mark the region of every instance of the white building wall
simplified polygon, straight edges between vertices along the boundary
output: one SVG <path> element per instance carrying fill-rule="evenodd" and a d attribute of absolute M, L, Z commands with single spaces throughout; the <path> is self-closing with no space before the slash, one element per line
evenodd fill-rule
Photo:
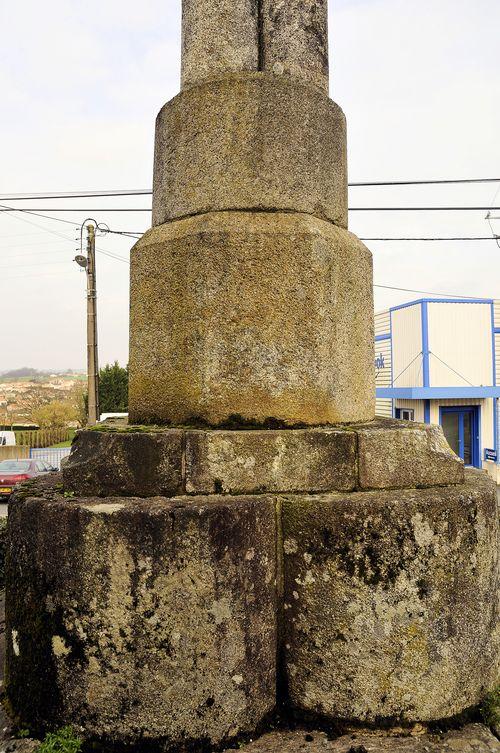
<path fill-rule="evenodd" d="M 496 328 L 500 328 L 500 300 L 495 300 L 494 303 L 494 327 Z"/>
<path fill-rule="evenodd" d="M 495 353 L 496 375 L 496 385 L 500 385 L 500 334 L 495 334 Z"/>
<path fill-rule="evenodd" d="M 390 387 L 392 376 L 391 351 L 391 340 L 382 340 L 375 343 L 375 379 L 376 387 Z M 392 417 L 392 399 L 376 399 L 375 411 L 377 416 Z"/>
<path fill-rule="evenodd" d="M 375 337 L 382 335 L 390 334 L 390 314 L 389 310 L 386 310 L 375 314 Z"/>
<path fill-rule="evenodd" d="M 423 386 L 422 335 L 421 304 L 416 304 L 392 312 L 393 371 L 393 387 L 400 387 Z"/>
<path fill-rule="evenodd" d="M 375 404 L 375 415 L 386 418 L 392 418 L 392 399 L 387 399 L 377 398 Z"/>
<path fill-rule="evenodd" d="M 437 303 L 428 303 L 429 363 L 430 386 L 435 387 L 492 385 L 492 348 L 491 325 L 491 304 Z"/>

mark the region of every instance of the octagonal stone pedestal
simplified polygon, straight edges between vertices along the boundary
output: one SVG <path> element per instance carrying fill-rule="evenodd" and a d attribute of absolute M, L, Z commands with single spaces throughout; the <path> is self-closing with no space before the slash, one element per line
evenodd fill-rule
<path fill-rule="evenodd" d="M 362 492 L 352 494 L 290 495 L 283 499 L 284 581 L 284 660 L 290 703 L 299 710 L 338 720 L 392 724 L 446 719 L 477 705 L 500 681 L 499 534 L 496 488 L 485 472 L 466 470 L 465 483 L 456 487 Z"/>
<path fill-rule="evenodd" d="M 498 516 L 495 486 L 483 472 L 466 471 L 446 443 L 439 427 L 379 420 L 361 424 L 297 430 L 218 431 L 145 427 L 80 432 L 61 479 L 39 479 L 20 487 L 12 500 L 9 530 L 7 625 L 7 697 L 22 726 L 38 729 L 72 723 L 89 739 L 129 746 L 151 743 L 172 751 L 216 749 L 246 734 L 254 735 L 272 714 L 276 701 L 297 713 L 350 723 L 392 724 L 448 718 L 480 702 L 499 680 L 498 559 Z"/>
<path fill-rule="evenodd" d="M 7 592 L 7 697 L 21 727 L 37 731 L 72 724 L 87 737 L 124 745 L 145 745 L 152 740 L 176 751 L 191 744 L 215 746 L 245 732 L 253 733 L 275 707 L 276 661 L 276 524 L 274 500 L 266 497 L 211 497 L 139 500 L 132 498 L 99 499 L 63 497 L 60 483 L 49 478 L 15 494 L 10 513 L 10 545 L 7 578 L 12 587 Z"/>

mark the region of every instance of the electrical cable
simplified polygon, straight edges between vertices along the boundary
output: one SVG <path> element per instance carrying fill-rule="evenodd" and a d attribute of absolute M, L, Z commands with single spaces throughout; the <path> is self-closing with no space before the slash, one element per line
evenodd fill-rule
<path fill-rule="evenodd" d="M 49 229 L 22 217 L 20 217 L 17 213 L 13 215 L 15 219 L 39 228 L 45 232 L 47 232 L 76 244 L 77 241 L 57 231 Z M 128 264 L 130 262 L 123 257 L 112 252 L 102 249 L 96 247 L 96 251 L 104 255 Z M 80 228 L 79 224 L 72 222 L 67 222 L 76 228 Z M 48 219 L 55 219 L 57 218 L 52 218 L 45 215 L 36 215 Z M 30 212 L 29 214 L 34 214 Z M 67 221 L 62 220 L 63 222 Z"/>
<path fill-rule="evenodd" d="M 493 236 L 470 237 L 377 237 L 367 238 L 363 237 L 359 240 L 366 242 L 384 241 L 385 242 L 397 241 L 402 242 L 446 242 L 451 241 L 455 242 L 460 241 L 488 241 L 495 240 L 500 236 L 492 235 Z"/>
<path fill-rule="evenodd" d="M 408 292 L 422 294 L 437 297 L 454 298 L 468 300 L 477 300 L 481 296 L 468 296 L 455 294 L 445 293 L 440 293 L 422 290 L 391 286 L 379 284 L 374 283 L 373 287 L 404 292 Z"/>
<path fill-rule="evenodd" d="M 88 198 L 151 195 L 152 189 L 111 189 L 113 190 L 42 192 L 0 194 L 0 200 L 16 201 L 25 200 L 46 200 L 62 198 Z M 348 187 L 380 187 L 403 186 L 432 185 L 448 185 L 494 183 L 500 183 L 500 178 L 462 178 L 460 179 L 439 179 L 417 180 L 373 181 L 350 182 Z"/>
<path fill-rule="evenodd" d="M 397 377 L 392 380 L 392 386 L 394 386 L 394 384 L 411 366 L 422 354 L 423 357 L 423 353 L 424 352 L 420 351 L 405 368 L 399 373 Z"/>
<path fill-rule="evenodd" d="M 431 351 L 429 351 L 429 355 L 431 355 L 439 361 L 454 373 L 471 386 L 473 387 L 478 386 L 473 384 L 466 378 L 447 363 L 441 359 L 441 358 Z"/>
<path fill-rule="evenodd" d="M 451 212 L 458 211 L 462 212 L 469 211 L 500 211 L 500 207 L 472 206 L 409 206 L 405 207 L 350 207 L 349 212 Z M 151 213 L 151 208 L 137 208 L 131 207 L 127 208 L 115 207 L 83 208 L 72 208 L 50 207 L 49 211 L 59 213 L 65 212 L 78 213 L 104 213 L 108 212 L 119 213 Z M 20 208 L 0 208 L 0 212 L 16 212 L 36 214 L 46 210 L 37 207 L 28 209 Z M 68 224 L 76 224 L 73 221 Z"/>

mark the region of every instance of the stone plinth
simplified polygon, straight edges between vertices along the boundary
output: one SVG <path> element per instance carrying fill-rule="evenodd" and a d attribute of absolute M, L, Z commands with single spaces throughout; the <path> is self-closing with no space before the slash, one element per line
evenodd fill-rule
<path fill-rule="evenodd" d="M 285 661 L 290 701 L 297 709 L 339 719 L 370 723 L 435 720 L 451 717 L 480 703 L 486 692 L 499 682 L 500 641 L 498 548 L 499 544 L 496 488 L 484 472 L 466 471 L 466 484 L 448 488 L 287 497 L 283 502 L 285 602 L 284 621 Z"/>
<path fill-rule="evenodd" d="M 78 435 L 61 483 L 52 479 L 29 482 L 15 493 L 10 514 L 8 581 L 7 626 L 8 699 L 23 725 L 33 728 L 70 723 L 83 726 L 87 737 L 133 744 L 144 738 L 174 746 L 188 740 L 217 745 L 243 732 L 253 732 L 273 707 L 276 692 L 276 656 L 280 655 L 289 693 L 278 698 L 300 713 L 318 714 L 327 719 L 375 723 L 448 718 L 481 701 L 498 680 L 498 585 L 498 534 L 496 490 L 484 473 L 467 471 L 442 441 L 440 428 L 401 423 L 399 442 L 393 437 L 399 422 L 377 421 L 343 428 L 271 431 L 145 430 L 89 431 Z M 414 453 L 415 481 L 430 488 L 360 490 L 370 433 L 383 448 L 384 427 L 389 451 L 404 464 Z M 159 489 L 173 496 L 139 499 L 149 478 L 148 495 Z M 303 487 L 343 489 L 317 495 L 298 492 Z M 427 478 L 417 460 L 422 451 L 426 457 Z M 56 691 L 47 695 L 47 682 Z"/>
<path fill-rule="evenodd" d="M 373 360 L 373 330 L 367 312 L 372 310 L 372 256 L 362 243 L 346 231 L 309 215 L 283 213 L 217 212 L 162 225 L 148 232 L 132 250 L 131 285 L 130 386 L 130 420 L 134 423 L 183 425 L 204 423 L 216 427 L 231 422 L 241 425 L 316 425 L 373 419 L 374 410 L 374 370 L 365 366 Z"/>
<path fill-rule="evenodd" d="M 400 734 L 381 731 L 357 730 L 334 739 L 322 731 L 306 729 L 297 729 L 293 731 L 277 731 L 267 734 L 240 748 L 248 753 L 452 753 L 500 753 L 500 742 L 486 727 L 479 724 L 470 724 L 460 729 L 453 729 L 445 733 L 425 734 L 407 731 L 405 735 L 401 729 Z"/>
<path fill-rule="evenodd" d="M 100 499 L 64 497 L 58 482 L 51 479 L 22 488 L 11 501 L 8 581 L 16 586 L 7 593 L 7 696 L 21 726 L 34 730 L 71 724 L 84 729 L 85 736 L 124 745 L 161 741 L 176 750 L 193 740 L 214 746 L 244 732 L 253 732 L 275 705 L 276 616 L 276 522 L 274 501 L 267 497 L 212 497 L 138 500 L 127 498 Z"/>
<path fill-rule="evenodd" d="M 320 91 L 288 78 L 278 78 L 261 73 L 226 76 L 182 92 L 162 108 L 156 122 L 155 160 L 153 194 L 153 225 L 195 214 L 216 211 L 241 209 L 306 212 L 347 228 L 347 158 L 345 117 L 340 107 Z"/>
<path fill-rule="evenodd" d="M 65 487 L 78 495 L 101 496 L 163 496 L 217 494 L 257 494 L 267 492 L 305 492 L 350 491 L 374 488 L 432 487 L 464 483 L 464 465 L 450 449 L 440 427 L 381 419 L 369 423 L 339 427 L 292 430 L 223 430 L 165 429 L 158 427 L 130 427 L 114 430 L 105 427 L 78 432 L 71 454 L 63 470 Z M 399 475 L 393 468 L 401 468 Z"/>

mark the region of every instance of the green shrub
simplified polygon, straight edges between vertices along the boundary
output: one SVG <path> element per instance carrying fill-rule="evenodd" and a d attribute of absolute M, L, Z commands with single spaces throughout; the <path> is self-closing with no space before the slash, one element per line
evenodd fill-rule
<path fill-rule="evenodd" d="M 41 745 L 38 749 L 37 753 L 80 753 L 82 746 L 82 741 L 75 733 L 72 727 L 66 726 L 53 733 L 47 733 Z"/>

